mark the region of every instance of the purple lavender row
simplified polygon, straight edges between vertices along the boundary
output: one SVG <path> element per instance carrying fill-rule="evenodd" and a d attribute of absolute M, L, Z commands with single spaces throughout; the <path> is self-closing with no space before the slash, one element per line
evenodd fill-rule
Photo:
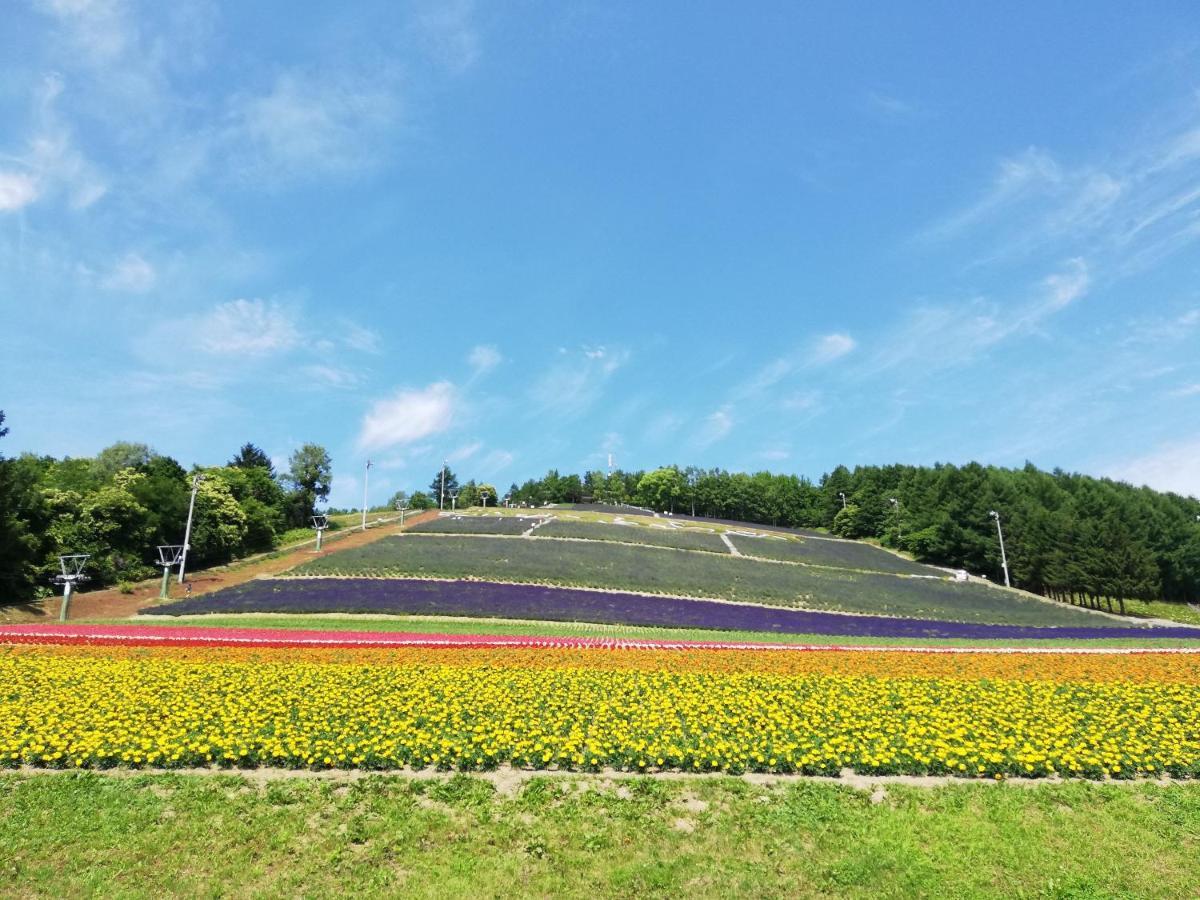
<path fill-rule="evenodd" d="M 996 639 L 1200 638 L 1200 627 L 1051 627 L 961 623 L 770 608 L 705 601 L 564 588 L 465 581 L 429 581 L 405 579 L 330 579 L 261 579 L 193 599 L 142 610 L 143 615 L 177 615 L 207 613 L 376 613 L 491 617 L 643 626 L 872 637 Z"/>

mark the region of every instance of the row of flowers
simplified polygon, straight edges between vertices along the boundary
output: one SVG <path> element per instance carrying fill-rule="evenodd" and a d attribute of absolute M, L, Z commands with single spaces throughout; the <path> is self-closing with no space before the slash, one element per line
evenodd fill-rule
<path fill-rule="evenodd" d="M 1022 657 L 911 658 L 903 654 L 758 654 L 499 650 L 295 651 L 280 654 L 236 649 L 12 648 L 0 652 L 0 763 L 63 767 L 228 765 L 389 769 L 403 766 L 474 769 L 506 764 L 538 768 L 837 773 L 846 767 L 862 773 L 931 773 L 984 777 L 1068 775 L 1093 778 L 1200 774 L 1200 678 L 1191 657 L 1036 658 L 1053 677 L 1036 677 Z"/>
<path fill-rule="evenodd" d="M 1060 627 L 972 623 L 825 612 L 599 590 L 465 580 L 449 581 L 394 578 L 327 578 L 259 579 L 204 596 L 145 609 L 144 614 L 161 616 L 215 613 L 376 613 L 487 617 L 777 633 L 899 638 L 936 638 L 996 640 L 1147 638 L 1200 639 L 1200 629 L 1192 627 L 1130 627 L 1096 616 L 1088 625 Z M 897 578 L 896 585 L 921 584 Z"/>

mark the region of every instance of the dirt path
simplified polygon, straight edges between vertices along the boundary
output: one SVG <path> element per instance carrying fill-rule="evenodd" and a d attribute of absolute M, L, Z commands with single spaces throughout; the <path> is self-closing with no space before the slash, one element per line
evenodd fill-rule
<path fill-rule="evenodd" d="M 188 573 L 192 596 L 201 595 L 248 581 L 261 576 L 275 575 L 310 560 L 336 552 L 368 544 L 402 530 L 398 522 L 368 528 L 367 532 L 347 529 L 327 534 L 325 545 L 319 553 L 307 545 L 252 558 L 225 566 Z M 122 618 L 134 615 L 139 609 L 156 604 L 161 581 L 157 578 L 136 584 L 133 593 L 125 594 L 114 588 L 80 593 L 72 598 L 69 614 L 71 620 L 101 618 Z M 61 595 L 38 603 L 25 604 L 0 610 L 0 623 L 12 624 L 57 621 L 61 604 Z M 431 510 L 406 517 L 404 528 L 435 518 L 438 510 Z M 186 594 L 172 577 L 170 592 L 172 599 L 180 599 Z"/>

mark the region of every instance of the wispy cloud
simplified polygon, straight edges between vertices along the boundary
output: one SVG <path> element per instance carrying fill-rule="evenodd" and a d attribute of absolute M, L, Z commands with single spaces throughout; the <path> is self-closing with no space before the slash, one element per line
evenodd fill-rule
<path fill-rule="evenodd" d="M 100 280 L 100 285 L 104 290 L 133 293 L 144 293 L 152 289 L 157 284 L 157 273 L 154 267 L 138 253 L 130 252 L 116 262 Z"/>
<path fill-rule="evenodd" d="M 258 299 L 237 299 L 219 305 L 195 322 L 194 328 L 200 349 L 215 355 L 261 356 L 292 349 L 299 345 L 302 337 L 294 314 L 277 302 Z"/>
<path fill-rule="evenodd" d="M 1112 464 L 1105 473 L 1109 477 L 1176 493 L 1187 496 L 1200 497 L 1200 435 L 1189 439 L 1163 444 L 1148 453 Z"/>
<path fill-rule="evenodd" d="M 503 358 L 499 350 L 493 345 L 477 345 L 470 350 L 467 357 L 467 362 L 477 375 L 482 375 L 492 370 L 502 362 Z"/>
<path fill-rule="evenodd" d="M 694 441 L 697 447 L 703 449 L 727 437 L 733 429 L 734 423 L 731 406 L 725 405 L 715 410 L 703 419 Z"/>
<path fill-rule="evenodd" d="M 391 396 L 375 401 L 363 418 L 357 442 L 360 449 L 369 451 L 386 449 L 410 444 L 448 429 L 455 419 L 459 404 L 458 392 L 453 384 L 444 381 L 431 384 L 424 388 L 402 388 Z"/>
<path fill-rule="evenodd" d="M 447 461 L 454 463 L 465 461 L 475 456 L 483 447 L 482 441 L 473 441 L 472 442 L 458 446 L 447 455 Z"/>
<path fill-rule="evenodd" d="M 0 171 L 0 212 L 11 212 L 19 210 L 32 203 L 37 199 L 39 192 L 37 183 L 33 177 L 26 173 L 13 171 Z"/>
<path fill-rule="evenodd" d="M 629 351 L 599 346 L 583 348 L 579 351 L 560 350 L 560 361 L 552 365 L 534 382 L 529 391 L 530 415 L 537 417 L 551 415 L 562 418 L 572 418 L 584 414 L 602 395 L 606 384 L 629 359 Z"/>
<path fill-rule="evenodd" d="M 823 336 L 816 341 L 811 353 L 810 360 L 815 365 L 823 365 L 834 361 L 852 352 L 858 344 L 850 335 L 843 333 L 834 333 Z"/>
<path fill-rule="evenodd" d="M 474 3 L 469 0 L 440 0 L 429 4 L 426 9 L 416 16 L 412 27 L 419 43 L 434 60 L 454 73 L 462 73 L 472 67 L 478 59 L 481 51 L 481 42 L 475 19 Z"/>
<path fill-rule="evenodd" d="M 1187 398 L 1200 396 L 1200 383 L 1193 383 L 1191 384 L 1183 385 L 1175 389 L 1168 392 L 1168 396 L 1174 398 Z"/>
<path fill-rule="evenodd" d="M 920 111 L 916 104 L 883 91 L 873 90 L 867 93 L 866 98 L 867 107 L 878 116 L 888 119 L 899 119 L 910 118 Z"/>
<path fill-rule="evenodd" d="M 328 175 L 351 174 L 377 166 L 388 149 L 387 136 L 399 120 L 401 108 L 393 77 L 385 71 L 359 75 L 343 71 L 293 70 L 279 73 L 270 87 L 259 93 L 242 93 L 232 100 L 227 122 L 215 146 L 225 166 L 246 180 L 270 184 L 285 180 L 313 181 Z"/>
<path fill-rule="evenodd" d="M 362 381 L 362 377 L 357 373 L 341 367 L 319 364 L 312 364 L 301 367 L 300 371 L 305 378 L 319 386 L 336 389 L 348 389 L 358 386 Z"/>

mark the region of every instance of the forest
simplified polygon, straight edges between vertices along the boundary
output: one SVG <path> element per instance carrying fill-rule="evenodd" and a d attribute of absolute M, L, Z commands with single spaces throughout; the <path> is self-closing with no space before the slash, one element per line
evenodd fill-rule
<path fill-rule="evenodd" d="M 88 587 L 135 582 L 155 574 L 156 545 L 181 545 L 194 486 L 195 500 L 188 568 L 217 564 L 277 546 L 293 529 L 311 533 L 311 514 L 329 494 L 331 467 L 330 455 L 319 445 L 306 444 L 290 455 L 288 472 L 277 473 L 265 452 L 246 443 L 225 465 L 187 468 L 141 443 L 118 442 L 90 458 L 56 458 L 29 454 L 0 459 L 0 603 L 31 600 L 52 590 L 58 554 L 87 554 Z M 0 411 L 0 438 L 8 433 Z"/>

